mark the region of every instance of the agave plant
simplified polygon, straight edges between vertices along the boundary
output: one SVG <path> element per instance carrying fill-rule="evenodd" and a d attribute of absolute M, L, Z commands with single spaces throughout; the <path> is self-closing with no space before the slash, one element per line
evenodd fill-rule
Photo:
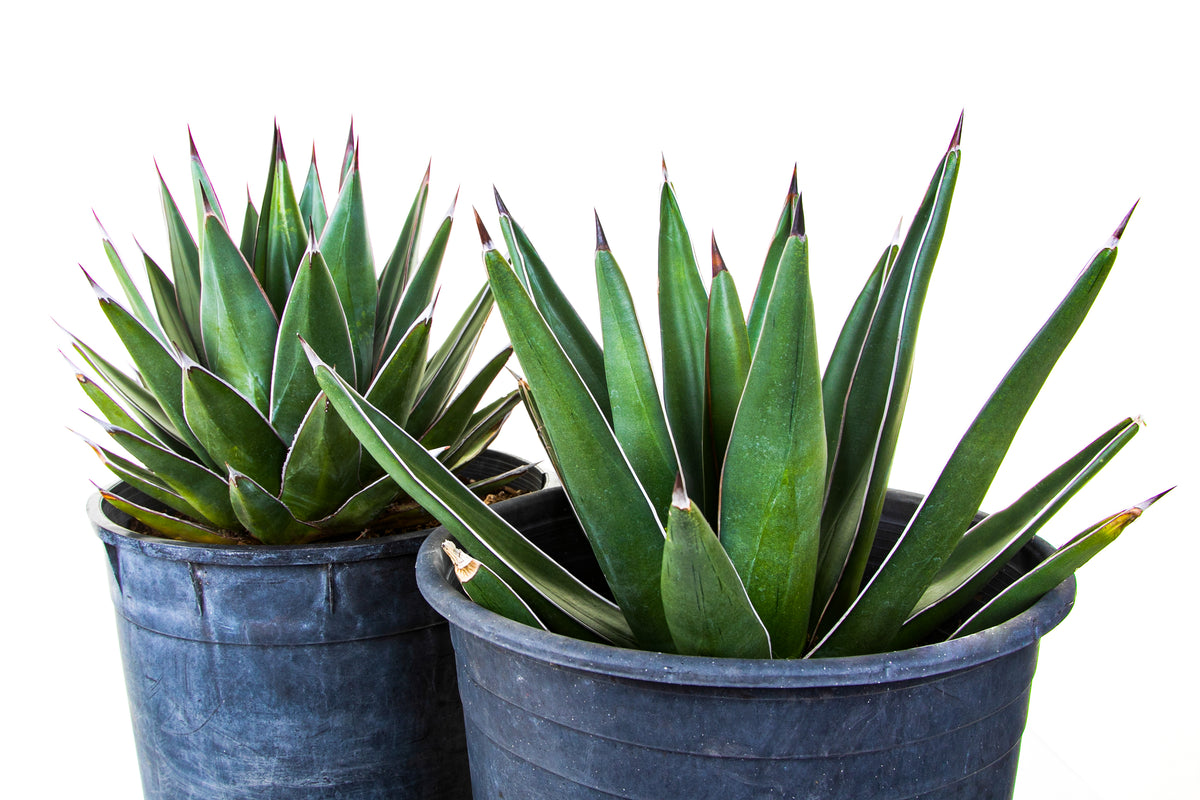
<path fill-rule="evenodd" d="M 106 232 L 103 247 L 129 302 L 126 308 L 89 278 L 103 311 L 131 357 L 136 373 L 124 372 L 77 338 L 73 347 L 99 380 L 77 370 L 78 380 L 103 416 L 99 423 L 132 460 L 111 449 L 89 442 L 116 475 L 159 505 L 101 492 L 108 502 L 165 537 L 200 542 L 300 543 L 357 532 L 404 498 L 398 486 L 363 450 L 322 394 L 302 349 L 302 340 L 349 376 L 350 383 L 428 448 L 443 448 L 438 457 L 447 469 L 457 469 L 489 445 L 519 398 L 516 392 L 481 407 L 483 397 L 512 351 L 506 347 L 456 393 L 494 300 L 485 284 L 439 347 L 429 355 L 433 293 L 452 223 L 453 204 L 420 258 L 417 247 L 429 189 L 427 169 L 393 251 L 377 277 L 365 219 L 357 140 L 351 127 L 335 204 L 327 210 L 314 154 L 299 200 L 295 196 L 280 134 L 276 126 L 261 214 L 248 197 L 240 239 L 236 243 L 193 140 L 191 166 L 198 213 L 198 235 L 194 237 L 159 173 L 173 281 L 152 257 L 142 252 L 152 303 L 147 303 Z"/>
<path fill-rule="evenodd" d="M 822 376 L 809 285 L 808 239 L 794 173 L 747 316 L 713 238 L 711 287 L 705 290 L 666 168 L 660 206 L 659 302 L 662 360 L 662 400 L 627 286 L 597 218 L 596 269 L 603 339 L 598 343 L 559 290 L 529 239 L 497 196 L 501 225 L 512 263 L 497 252 L 480 222 L 489 279 L 523 370 L 525 401 L 611 590 L 612 602 L 588 590 L 479 503 L 335 371 L 314 357 L 319 382 L 355 433 L 393 476 L 446 525 L 466 552 L 452 552 L 467 593 L 499 613 L 567 635 L 652 650 L 722 657 L 787 658 L 880 652 L 971 633 L 1023 611 L 1109 542 L 1158 497 L 1120 512 L 1088 528 L 981 608 L 971 600 L 1067 501 L 1138 432 L 1138 420 L 1122 419 L 1001 511 L 973 524 L 981 503 L 1026 412 L 1111 271 L 1128 216 L 1088 264 L 985 404 L 882 565 L 870 572 L 866 563 L 879 522 L 909 385 L 921 310 L 948 216 L 961 158 L 961 119 L 905 237 L 886 246 L 851 310 Z"/>

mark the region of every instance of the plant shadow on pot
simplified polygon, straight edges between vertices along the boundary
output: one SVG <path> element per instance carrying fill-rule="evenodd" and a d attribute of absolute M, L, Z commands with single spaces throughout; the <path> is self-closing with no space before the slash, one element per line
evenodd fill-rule
<path fill-rule="evenodd" d="M 412 565 L 429 529 L 360 541 L 290 546 L 198 545 L 129 532 L 129 518 L 93 496 L 87 511 L 108 552 L 110 581 L 145 796 L 148 800 L 321 799 L 390 800 L 471 797 L 452 648 L 444 621 L 422 600 L 415 585 Z M 497 474 L 526 462 L 489 450 L 472 462 L 467 478 Z M 512 481 L 513 488 L 535 493 L 545 484 L 545 473 L 535 470 Z M 116 491 L 128 496 L 136 493 L 123 483 Z"/>
<path fill-rule="evenodd" d="M 1040 637 L 1065 618 L 1075 599 L 1073 576 L 1027 611 L 999 626 L 949 642 L 883 654 L 841 658 L 765 661 L 667 655 L 587 643 L 521 625 L 476 606 L 460 592 L 440 544 L 448 532 L 440 530 L 428 537 L 418 557 L 417 582 L 429 603 L 450 621 L 466 723 L 475 800 L 538 798 L 635 798 L 639 800 L 768 798 L 874 800 L 1011 798 Z M 510 502 L 502 514 L 568 568 L 593 583 L 599 572 L 561 488 Z M 894 541 L 920 502 L 916 494 L 890 491 L 877 538 L 876 561 Z M 989 597 L 1046 557 L 1052 548 L 1037 538 L 987 588 Z"/>

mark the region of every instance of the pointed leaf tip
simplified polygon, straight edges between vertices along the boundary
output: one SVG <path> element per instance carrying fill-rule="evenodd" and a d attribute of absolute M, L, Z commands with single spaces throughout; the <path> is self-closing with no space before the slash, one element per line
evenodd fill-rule
<path fill-rule="evenodd" d="M 461 189 L 460 185 L 456 190 L 456 191 L 449 208 L 445 215 L 445 218 L 452 219 L 454 215 Z"/>
<path fill-rule="evenodd" d="M 493 184 L 493 192 L 498 213 L 502 216 L 511 218 L 511 215 L 505 205 L 497 189 Z"/>
<path fill-rule="evenodd" d="M 669 182 L 669 177 L 667 167 L 665 160 L 665 154 L 663 154 L 661 164 L 662 174 L 664 182 Z"/>
<path fill-rule="evenodd" d="M 1140 197 L 1134 204 L 1125 216 L 1113 234 L 1112 239 L 1115 242 L 1120 240 L 1123 235 L 1131 217 L 1138 204 L 1140 203 Z"/>
<path fill-rule="evenodd" d="M 804 218 L 802 200 L 802 193 L 797 193 L 796 209 L 792 223 L 792 227 L 790 233 L 791 236 L 803 237 L 806 235 Z"/>
<path fill-rule="evenodd" d="M 798 185 L 798 166 L 794 164 L 787 197 L 790 202 L 791 197 L 795 197 L 799 195 Z"/>
<path fill-rule="evenodd" d="M 198 150 L 195 144 L 193 135 L 189 124 L 187 128 L 189 143 L 190 156 L 195 159 L 199 160 Z"/>
<path fill-rule="evenodd" d="M 596 251 L 610 251 L 609 246 L 598 216 L 598 212 L 594 211 L 596 233 Z"/>
<path fill-rule="evenodd" d="M 715 278 L 720 272 L 727 271 L 727 268 L 718 247 L 714 232 L 711 237 L 712 263 L 712 274 Z"/>
<path fill-rule="evenodd" d="M 478 230 L 483 247 L 485 251 L 494 249 L 492 241 L 488 232 L 485 227 L 477 210 L 473 208 Z"/>
<path fill-rule="evenodd" d="M 102 239 L 110 243 L 111 243 L 112 239 L 101 222 L 96 211 L 92 209 L 94 219 L 102 234 Z"/>
<path fill-rule="evenodd" d="M 672 494 L 672 505 L 681 510 L 689 510 L 690 506 L 690 502 L 684 485 L 682 472 L 677 472 Z"/>
<path fill-rule="evenodd" d="M 1177 487 L 1171 487 L 1165 490 L 1135 506 L 1136 512 L 1139 515 L 1167 494 Z"/>
<path fill-rule="evenodd" d="M 961 144 L 962 128 L 965 109 L 960 113 L 955 130 L 950 142 L 947 152 L 951 152 L 960 148 Z"/>

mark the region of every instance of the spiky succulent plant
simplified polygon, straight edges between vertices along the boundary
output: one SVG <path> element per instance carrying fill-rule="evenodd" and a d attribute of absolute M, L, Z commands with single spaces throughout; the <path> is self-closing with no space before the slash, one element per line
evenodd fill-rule
<path fill-rule="evenodd" d="M 335 204 L 326 208 L 314 154 L 298 201 L 277 126 L 260 214 L 248 197 L 240 239 L 237 243 L 193 141 L 191 167 L 199 220 L 194 238 L 160 173 L 172 281 L 154 259 L 143 253 L 151 303 L 147 303 L 105 232 L 104 249 L 129 302 L 126 308 L 91 280 L 103 311 L 131 357 L 135 373 L 124 372 L 77 338 L 73 346 L 95 377 L 77 371 L 78 380 L 104 417 L 99 422 L 130 459 L 111 449 L 89 442 L 116 475 L 162 506 L 103 492 L 105 499 L 163 536 L 199 542 L 299 543 L 357 532 L 402 498 L 399 488 L 363 450 L 321 392 L 302 349 L 305 343 L 342 370 L 352 385 L 429 448 L 443 448 L 437 458 L 449 469 L 457 469 L 487 447 L 520 397 L 515 392 L 481 407 L 483 397 L 511 353 L 509 347 L 492 359 L 455 395 L 494 301 L 485 283 L 441 345 L 429 355 L 433 295 L 452 222 L 453 204 L 420 258 L 417 247 L 430 183 L 426 172 L 391 255 L 377 277 L 365 219 L 357 140 L 351 127 Z"/>
<path fill-rule="evenodd" d="M 511 264 L 495 249 L 480 222 L 489 279 L 527 381 L 525 400 L 616 602 L 594 594 L 478 502 L 333 370 L 317 362 L 318 379 L 339 412 L 376 458 L 447 526 L 463 548 L 486 567 L 462 573 L 485 576 L 487 592 L 468 592 L 499 612 L 567 635 L 653 650 L 712 656 L 790 658 L 879 652 L 973 632 L 1017 614 L 1072 573 L 1158 498 L 1112 515 L 1075 538 L 980 609 L 969 603 L 1066 501 L 1132 438 L 1140 427 L 1135 419 L 1121 420 L 1003 510 L 973 524 L 985 495 L 1034 397 L 1087 313 L 1115 260 L 1127 217 L 1089 263 L 987 401 L 881 566 L 867 570 L 910 383 L 919 318 L 946 223 L 960 162 L 961 121 L 903 240 L 886 247 L 849 314 L 823 376 L 818 361 L 803 210 L 794 175 L 747 317 L 714 239 L 711 289 L 704 287 L 665 166 L 660 208 L 659 313 L 663 366 L 661 399 L 629 291 L 597 219 L 596 267 L 603 346 L 596 341 L 559 290 L 528 238 L 496 197 Z"/>

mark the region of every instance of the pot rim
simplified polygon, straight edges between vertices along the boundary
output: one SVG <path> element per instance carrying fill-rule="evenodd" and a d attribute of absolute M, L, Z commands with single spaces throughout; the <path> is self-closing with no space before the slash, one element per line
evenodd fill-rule
<path fill-rule="evenodd" d="M 1039 639 L 1064 619 L 1074 605 L 1076 580 L 1072 575 L 1026 611 L 994 627 L 958 639 L 897 651 L 848 657 L 789 659 L 735 659 L 657 653 L 583 641 L 517 623 L 475 604 L 450 582 L 451 566 L 440 545 L 451 534 L 445 528 L 437 528 L 424 539 L 416 559 L 417 585 L 428 603 L 450 623 L 452 631 L 457 629 L 523 656 L 590 673 L 663 684 L 739 688 L 774 688 L 785 689 L 864 685 L 925 679 L 949 672 L 968 669 L 1038 643 Z M 1042 557 L 1054 549 L 1039 537 L 1030 542 Z"/>
<path fill-rule="evenodd" d="M 128 516 L 108 504 L 97 490 L 87 500 L 86 511 L 95 532 L 106 545 L 135 549 L 153 558 L 201 564 L 228 565 L 299 565 L 354 562 L 415 553 L 423 541 L 436 527 L 377 537 L 372 539 L 285 545 L 200 543 L 177 540 L 136 532 L 124 526 Z M 530 474 L 541 487 L 528 492 L 533 494 L 547 487 L 546 473 L 533 462 L 502 451 L 487 449 L 479 457 L 489 455 L 511 465 L 530 464 Z M 106 490 L 126 496 L 137 491 L 123 481 L 118 481 Z"/>

